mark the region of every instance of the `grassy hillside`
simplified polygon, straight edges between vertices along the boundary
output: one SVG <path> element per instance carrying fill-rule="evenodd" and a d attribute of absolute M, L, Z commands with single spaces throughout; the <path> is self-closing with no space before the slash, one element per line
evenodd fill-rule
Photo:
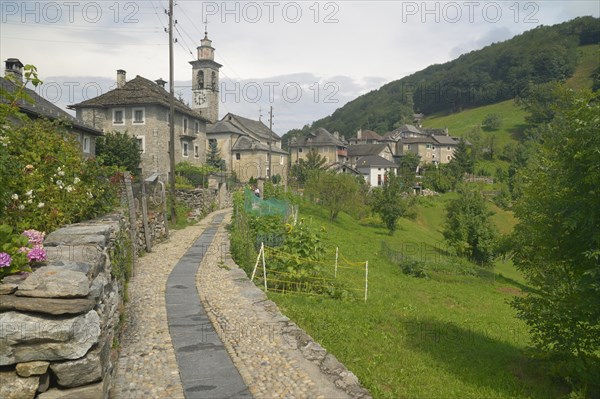
<path fill-rule="evenodd" d="M 530 83 L 542 83 L 572 78 L 575 87 L 590 86 L 589 75 L 582 71 L 579 77 L 575 72 L 579 62 L 587 63 L 591 56 L 587 47 L 598 46 L 600 39 L 598 29 L 598 19 L 588 16 L 552 26 L 539 26 L 504 42 L 496 43 L 461 56 L 454 60 L 443 64 L 432 65 L 411 75 L 384 85 L 349 102 L 329 116 L 314 122 L 312 128 L 323 127 L 331 131 L 338 131 L 347 138 L 353 135 L 358 128 L 369 129 L 381 133 L 393 130 L 394 125 L 405 118 L 411 118 L 413 110 L 431 115 L 441 112 L 457 112 L 463 109 L 493 104 L 514 98 Z M 303 133 L 295 130 L 288 135 Z"/>
<path fill-rule="evenodd" d="M 423 126 L 427 128 L 441 128 L 448 127 L 451 135 L 459 137 L 463 136 L 474 128 L 480 127 L 486 115 L 491 114 L 497 114 L 501 116 L 502 120 L 502 125 L 497 131 L 483 132 L 487 135 L 495 135 L 498 141 L 500 147 L 513 140 L 521 131 L 527 127 L 525 120 L 526 113 L 515 104 L 514 100 L 507 100 L 502 102 L 472 109 L 468 109 L 458 113 L 450 114 L 438 114 L 427 117 L 423 122 Z"/>
<path fill-rule="evenodd" d="M 578 51 L 579 59 L 578 66 L 575 72 L 571 78 L 567 80 L 566 85 L 574 89 L 587 88 L 592 87 L 592 74 L 600 65 L 600 45 L 596 44 L 594 45 L 581 46 Z"/>
<path fill-rule="evenodd" d="M 369 298 L 366 303 L 361 300 L 347 301 L 296 294 L 268 294 L 282 310 L 352 370 L 376 398 L 555 398 L 561 394 L 561 388 L 553 384 L 525 354 L 529 339 L 526 326 L 515 317 L 515 311 L 506 303 L 524 288 L 522 279 L 510 263 L 498 264 L 494 272 L 480 270 L 476 274 L 465 272 L 465 263 L 450 256 L 446 250 L 441 231 L 445 204 L 454 194 L 432 199 L 425 199 L 414 221 L 402 220 L 398 231 L 391 237 L 377 219 L 358 222 L 343 213 L 335 224 L 330 222 L 326 211 L 312 204 L 301 204 L 300 215 L 326 228 L 329 244 L 339 246 L 341 253 L 350 260 L 369 260 Z M 403 274 L 400 267 L 388 260 L 381 250 L 383 241 L 390 247 L 427 263 L 429 278 L 416 278 Z M 512 214 L 500 212 L 496 218 L 502 231 L 510 230 L 514 222 Z"/>

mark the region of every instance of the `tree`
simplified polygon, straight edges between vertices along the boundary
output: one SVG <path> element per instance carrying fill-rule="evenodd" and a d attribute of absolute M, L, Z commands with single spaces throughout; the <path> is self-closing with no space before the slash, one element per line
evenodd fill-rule
<path fill-rule="evenodd" d="M 458 170 L 461 176 L 466 173 L 472 173 L 474 164 L 469 147 L 464 139 L 460 138 L 459 142 L 454 152 L 453 157 L 450 163 L 457 167 Z"/>
<path fill-rule="evenodd" d="M 599 391 L 599 387 L 600 310 L 598 303 L 600 296 L 600 148 L 600 94 L 586 90 L 578 93 L 562 88 L 558 93 L 560 106 L 551 108 L 555 118 L 542 132 L 542 142 L 538 151 L 533 155 L 523 176 L 522 195 L 516 204 L 516 216 L 520 219 L 513 234 L 515 249 L 514 262 L 533 290 L 524 297 L 515 299 L 513 305 L 517 310 L 518 316 L 528 324 L 534 344 L 542 351 L 563 359 L 575 359 L 578 365 L 574 369 L 585 369 L 586 373 L 562 372 L 570 382 Z M 591 375 L 595 368 L 596 376 Z"/>
<path fill-rule="evenodd" d="M 137 138 L 128 134 L 127 132 L 107 132 L 103 137 L 99 137 L 96 141 L 96 155 L 101 161 L 103 165 L 122 167 L 133 174 L 137 174 L 139 166 L 141 162 L 141 153 Z"/>
<path fill-rule="evenodd" d="M 359 181 L 354 176 L 347 174 L 338 174 L 328 171 L 317 171 L 311 174 L 306 184 L 305 190 L 305 194 L 326 208 L 329 212 L 331 220 L 335 220 L 341 211 L 351 212 L 361 207 L 363 203 L 363 199 L 361 195 L 361 189 Z"/>
<path fill-rule="evenodd" d="M 490 265 L 494 257 L 494 250 L 496 239 L 498 234 L 494 224 L 490 219 L 493 214 L 487 207 L 486 200 L 481 192 L 463 187 L 459 191 L 460 197 L 449 202 L 446 208 L 447 214 L 443 234 L 446 239 L 455 250 L 458 255 L 467 257 L 480 264 Z"/>
<path fill-rule="evenodd" d="M 495 113 L 488 113 L 484 118 L 482 122 L 482 127 L 486 130 L 497 130 L 501 127 L 502 123 L 502 118 L 499 114 Z"/>
<path fill-rule="evenodd" d="M 218 144 L 216 139 L 208 139 L 209 147 L 207 157 L 207 164 L 212 167 L 218 170 L 224 168 L 224 161 L 221 157 L 221 152 L 219 148 L 218 149 Z"/>
<path fill-rule="evenodd" d="M 299 183 L 306 183 L 308 179 L 310 174 L 326 169 L 326 159 L 319 154 L 317 150 L 313 148 L 307 154 L 305 159 L 300 159 L 298 164 L 292 166 L 292 175 L 296 178 Z"/>
<path fill-rule="evenodd" d="M 379 215 L 384 222 L 391 236 L 396 229 L 398 218 L 414 214 L 411 210 L 414 203 L 413 197 L 409 197 L 407 193 L 410 187 L 403 187 L 402 181 L 401 177 L 396 175 L 393 171 L 386 172 L 383 186 L 374 189 L 371 195 L 371 207 L 373 211 Z"/>

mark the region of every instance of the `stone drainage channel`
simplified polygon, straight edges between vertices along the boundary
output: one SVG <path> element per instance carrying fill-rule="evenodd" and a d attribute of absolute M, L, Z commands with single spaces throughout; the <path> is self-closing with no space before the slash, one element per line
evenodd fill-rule
<path fill-rule="evenodd" d="M 176 265 L 168 277 L 165 296 L 166 301 L 168 325 L 176 355 L 185 396 L 189 399 L 196 398 L 251 398 L 252 396 L 210 321 L 201 303 L 196 286 L 196 275 L 201 262 L 212 242 L 224 215 L 215 215 L 211 226 L 206 229 Z"/>

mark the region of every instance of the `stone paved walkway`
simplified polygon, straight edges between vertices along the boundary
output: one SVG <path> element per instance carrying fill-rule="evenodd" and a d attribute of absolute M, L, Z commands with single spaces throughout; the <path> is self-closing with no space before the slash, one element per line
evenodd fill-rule
<path fill-rule="evenodd" d="M 207 228 L 179 261 L 169 276 L 166 289 L 166 301 L 169 329 L 175 351 L 185 395 L 187 399 L 236 398 L 252 398 L 248 389 L 209 320 L 201 303 L 195 282 L 200 261 L 204 258 L 212 243 L 216 232 L 223 219 L 224 214 L 215 215 L 211 226 Z"/>
<path fill-rule="evenodd" d="M 111 397 L 117 399 L 175 398 L 208 397 L 199 395 L 214 383 L 207 380 L 203 383 L 193 362 L 178 364 L 177 357 L 188 348 L 192 352 L 201 347 L 217 347 L 222 343 L 254 398 L 322 398 L 326 399 L 369 398 L 368 392 L 358 384 L 357 378 L 281 313 L 232 261 L 229 255 L 229 243 L 225 226 L 230 220 L 230 209 L 211 214 L 198 224 L 173 233 L 168 241 L 155 246 L 152 252 L 139 259 L 135 276 L 130 283 L 126 328 L 123 335 L 121 352 Z M 200 268 L 196 275 L 196 285 L 205 311 L 211 323 L 202 315 L 196 320 L 186 320 L 196 328 L 200 338 L 190 337 L 195 342 L 179 344 L 174 323 L 171 319 L 171 335 L 168 327 L 167 304 L 170 300 L 169 289 L 179 285 L 189 287 L 192 281 L 184 280 L 167 282 L 170 275 L 177 276 L 174 267 L 181 261 L 191 266 L 201 261 Z M 233 389 L 230 393 L 213 397 L 248 397 L 248 391 Z M 225 218 L 218 228 L 210 225 L 215 215 Z M 198 239 L 208 229 L 215 234 L 214 239 Z M 195 242 L 205 249 L 201 251 L 191 248 Z"/>

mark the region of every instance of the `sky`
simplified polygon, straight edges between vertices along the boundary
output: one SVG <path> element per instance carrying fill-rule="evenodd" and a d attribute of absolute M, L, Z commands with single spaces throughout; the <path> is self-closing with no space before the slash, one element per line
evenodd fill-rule
<path fill-rule="evenodd" d="M 186 101 L 191 102 L 191 68 L 189 61 L 196 59 L 196 51 L 206 29 L 215 49 L 215 60 L 223 65 L 220 72 L 220 117 L 230 112 L 268 123 L 268 111 L 273 106 L 273 130 L 280 135 L 326 116 L 358 96 L 434 64 L 447 62 L 463 54 L 512 37 L 540 25 L 552 25 L 585 15 L 600 16 L 600 4 L 597 0 L 575 1 L 313 1 L 213 1 L 180 0 L 175 2 L 175 92 Z M 114 0 L 78 1 L 0 1 L 0 59 L 19 58 L 22 63 L 35 65 L 44 84 L 36 91 L 62 108 L 96 96 L 114 88 L 117 69 L 127 70 L 127 80 L 139 75 L 152 80 L 169 78 L 168 19 L 168 0 L 119 1 Z"/>

